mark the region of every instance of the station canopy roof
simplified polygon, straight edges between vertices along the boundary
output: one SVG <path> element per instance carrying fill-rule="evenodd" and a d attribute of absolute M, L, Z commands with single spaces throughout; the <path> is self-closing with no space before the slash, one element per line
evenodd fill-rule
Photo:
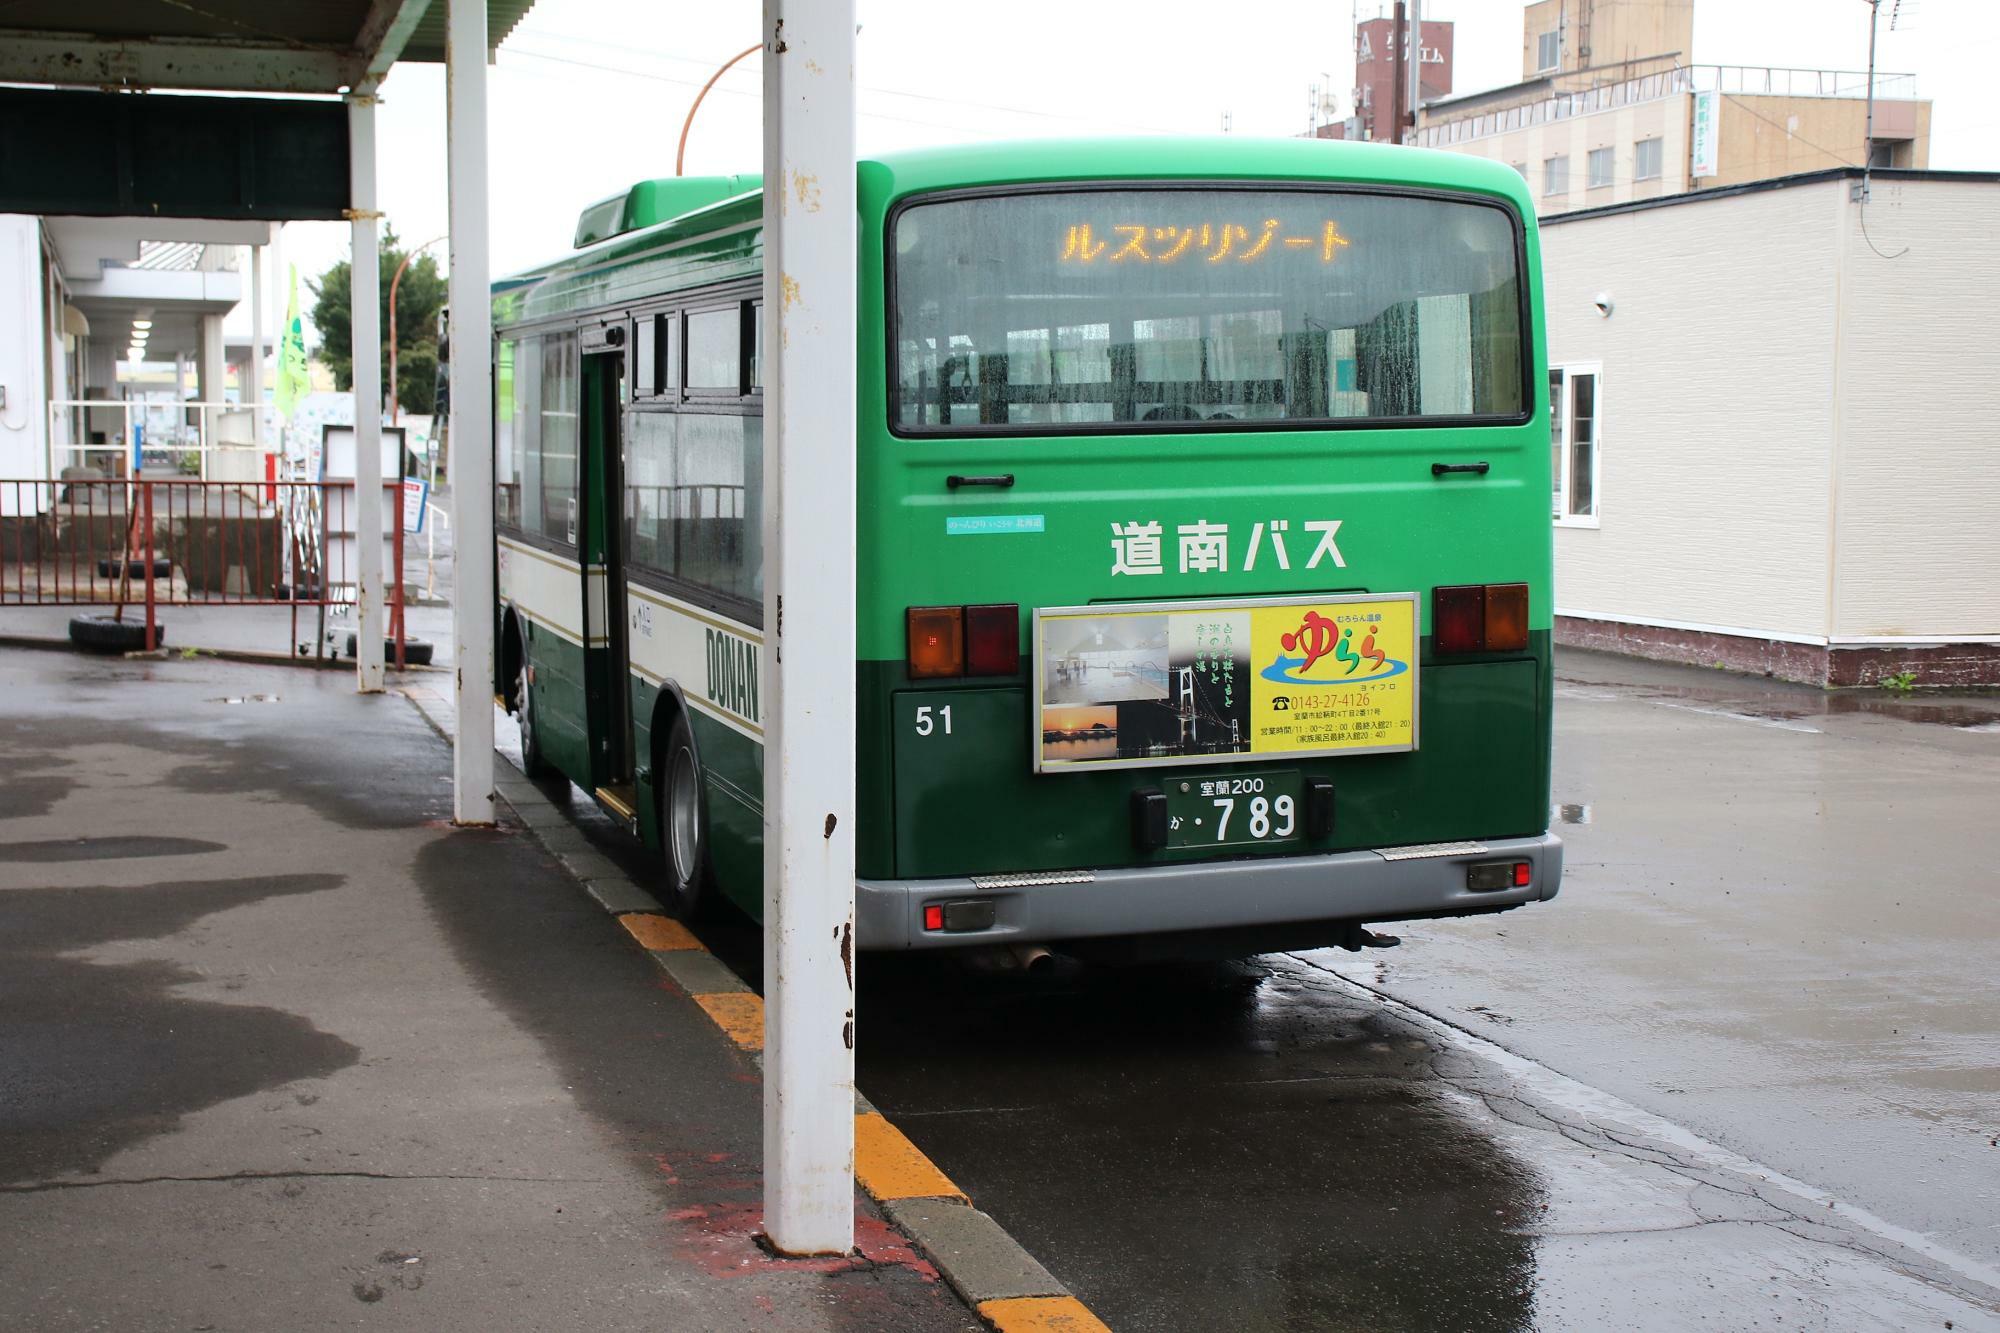
<path fill-rule="evenodd" d="M 0 5 L 0 82 L 129 89 L 154 88 L 328 95 L 379 81 L 396 61 L 443 62 L 448 0 L 203 0 L 199 5 L 167 0 L 14 0 Z M 486 0 L 489 44 L 497 46 L 531 8 L 534 0 Z"/>

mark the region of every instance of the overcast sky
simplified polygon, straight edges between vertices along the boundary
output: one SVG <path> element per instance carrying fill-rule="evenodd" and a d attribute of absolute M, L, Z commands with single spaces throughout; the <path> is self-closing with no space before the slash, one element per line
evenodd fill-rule
<path fill-rule="evenodd" d="M 1000 138 L 1129 133 L 1215 133 L 1227 114 L 1233 134 L 1287 136 L 1305 130 L 1311 84 L 1330 80 L 1344 116 L 1352 106 L 1352 19 L 1388 11 L 1388 5 L 1327 0 L 1158 0 L 1098 5 L 1071 0 L 1018 0 L 1007 7 L 941 4 L 934 0 L 859 0 L 860 152 Z M 540 0 L 501 49 L 491 78 L 492 246 L 496 274 L 522 268 L 567 251 L 581 207 L 647 177 L 673 175 L 676 137 L 693 96 L 717 66 L 759 39 L 759 0 Z M 2000 168 L 2000 115 L 1987 82 L 2000 55 L 2000 3 L 1973 0 L 1883 0 L 1878 68 L 1916 74 L 1919 95 L 1935 101 L 1930 166 L 1945 169 Z M 1695 63 L 1866 69 L 1869 7 L 1864 0 L 1696 0 Z M 444 234 L 447 222 L 443 67 L 400 64 L 385 85 L 378 117 L 380 201 L 400 235 L 413 244 Z M 761 55 L 751 55 L 725 76 L 703 105 L 688 144 L 689 175 L 759 169 Z M 1455 91 L 1469 91 L 1519 80 L 1520 0 L 1426 0 L 1426 17 L 1456 23 Z M 307 279 L 348 254 L 346 225 L 315 222 L 286 228 L 286 257 Z M 1897 31 L 1888 30 L 1888 12 L 1900 5 Z"/>

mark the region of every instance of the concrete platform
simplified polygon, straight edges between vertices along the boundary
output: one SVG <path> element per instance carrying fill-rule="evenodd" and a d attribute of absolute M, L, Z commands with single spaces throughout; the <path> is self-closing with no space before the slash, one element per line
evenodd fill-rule
<path fill-rule="evenodd" d="M 980 1322 L 865 1199 L 858 1257 L 780 1265 L 757 1248 L 761 1086 L 756 1067 L 523 829 L 452 830 L 446 746 L 402 696 L 357 697 L 345 676 L 201 661 L 139 662 L 16 650 L 0 659 L 0 1121 L 0 1328 L 372 1328 L 975 1329 Z"/>

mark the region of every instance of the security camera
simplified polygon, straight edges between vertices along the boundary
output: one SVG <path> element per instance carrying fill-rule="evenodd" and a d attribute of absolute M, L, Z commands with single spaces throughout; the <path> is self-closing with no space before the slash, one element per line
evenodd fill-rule
<path fill-rule="evenodd" d="M 1593 304 L 1601 317 L 1609 318 L 1613 311 L 1614 305 L 1612 298 L 1608 293 L 1599 293 L 1593 300 Z"/>

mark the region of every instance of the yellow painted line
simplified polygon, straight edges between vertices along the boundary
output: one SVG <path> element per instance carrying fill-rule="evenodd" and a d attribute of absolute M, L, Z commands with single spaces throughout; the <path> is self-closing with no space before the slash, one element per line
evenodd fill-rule
<path fill-rule="evenodd" d="M 999 1333 L 1110 1333 L 1109 1328 L 1074 1297 L 1025 1297 L 990 1300 L 979 1304 L 976 1311 Z"/>
<path fill-rule="evenodd" d="M 968 1197 L 906 1136 L 878 1112 L 863 1112 L 854 1116 L 854 1160 L 856 1181 L 878 1202 L 918 1198 L 946 1198 L 970 1205 Z M 998 1333 L 1110 1333 L 1110 1329 L 1073 1296 L 995 1299 L 977 1304 L 977 1313 Z M 752 992 L 698 993 L 692 997 L 733 1042 L 746 1051 L 761 1052 L 764 1048 L 764 1000 Z M 681 923 L 657 914 L 631 913 L 616 919 L 648 951 L 703 950 L 704 946 Z"/>
<path fill-rule="evenodd" d="M 878 1113 L 863 1113 L 855 1115 L 855 1175 L 870 1195 L 879 1201 L 913 1198 L 944 1197 L 965 1200 L 966 1196 L 899 1130 Z"/>
<path fill-rule="evenodd" d="M 627 914 L 617 918 L 622 926 L 646 949 L 656 951 L 701 950 L 704 946 L 680 923 L 664 916 L 644 914 Z"/>
<path fill-rule="evenodd" d="M 764 1047 L 764 1003 L 762 997 L 748 992 L 695 994 L 694 999 L 740 1048 L 751 1051 L 761 1051 Z"/>

